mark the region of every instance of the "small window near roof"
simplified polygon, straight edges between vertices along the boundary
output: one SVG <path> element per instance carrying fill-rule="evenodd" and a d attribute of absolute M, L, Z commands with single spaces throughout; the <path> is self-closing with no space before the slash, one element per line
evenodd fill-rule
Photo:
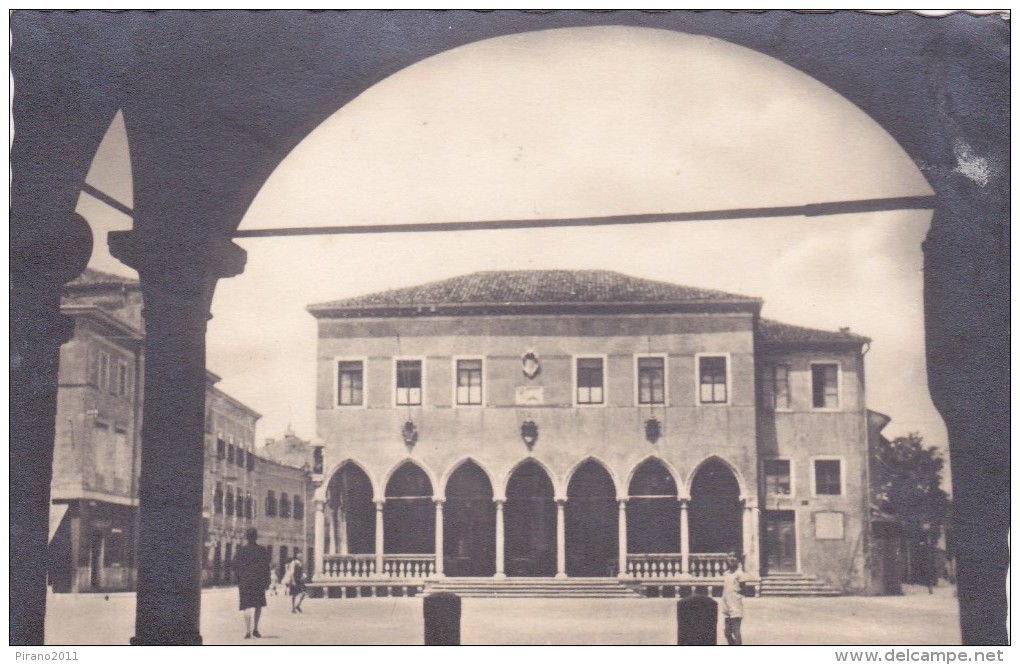
<path fill-rule="evenodd" d="M 772 398 L 772 407 L 776 410 L 790 410 L 789 374 L 789 365 L 777 365 L 772 368 L 771 384 Z"/>
<path fill-rule="evenodd" d="M 811 368 L 812 372 L 812 399 L 814 408 L 835 409 L 839 407 L 838 381 L 838 364 L 813 364 Z"/>
<path fill-rule="evenodd" d="M 576 359 L 577 367 L 577 375 L 576 398 L 578 404 L 602 404 L 604 400 L 604 382 L 603 359 L 599 358 L 580 358 Z"/>
<path fill-rule="evenodd" d="M 638 404 L 665 404 L 664 358 L 638 358 Z"/>
<path fill-rule="evenodd" d="M 727 393 L 727 360 L 725 356 L 701 356 L 699 360 L 699 401 L 703 404 L 725 404 L 728 398 Z"/>
<path fill-rule="evenodd" d="M 363 404 L 363 361 L 338 361 L 338 405 L 345 406 L 359 406 Z"/>
<path fill-rule="evenodd" d="M 422 405 L 422 364 L 420 360 L 398 360 L 396 366 L 396 405 Z"/>
<path fill-rule="evenodd" d="M 482 405 L 482 359 L 477 359 L 457 360 L 457 405 Z"/>

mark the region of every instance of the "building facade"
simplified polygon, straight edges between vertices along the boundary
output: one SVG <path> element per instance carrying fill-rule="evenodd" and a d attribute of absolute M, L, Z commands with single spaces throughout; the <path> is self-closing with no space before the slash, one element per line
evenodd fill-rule
<path fill-rule="evenodd" d="M 360 579 L 399 580 L 451 577 L 615 577 L 635 583 L 719 579 L 727 552 L 740 553 L 749 578 L 778 573 L 808 573 L 845 592 L 864 589 L 867 539 L 867 444 L 863 384 L 863 352 L 867 339 L 846 331 L 817 331 L 760 319 L 760 299 L 640 279 L 603 271 L 516 271 L 478 273 L 415 287 L 309 306 L 318 323 L 317 420 L 324 467 L 315 496 L 316 581 L 326 584 Z"/>
<path fill-rule="evenodd" d="M 144 397 L 144 329 L 140 288 L 137 281 L 86 269 L 83 275 L 66 286 L 61 310 L 75 321 L 73 338 L 61 348 L 53 478 L 51 490 L 49 582 L 55 592 L 118 591 L 134 589 L 140 455 L 141 410 Z M 233 581 L 230 563 L 238 546 L 245 542 L 244 532 L 250 525 L 259 529 L 261 543 L 271 546 L 276 566 L 297 552 L 308 552 L 310 525 L 304 513 L 312 492 L 309 469 L 303 464 L 293 466 L 270 459 L 255 448 L 255 426 L 260 414 L 215 386 L 221 378 L 207 371 L 206 404 L 203 583 L 224 584 Z"/>

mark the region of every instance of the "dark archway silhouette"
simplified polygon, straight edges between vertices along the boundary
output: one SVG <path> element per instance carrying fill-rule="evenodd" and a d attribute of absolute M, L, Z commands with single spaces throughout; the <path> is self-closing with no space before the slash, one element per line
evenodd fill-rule
<path fill-rule="evenodd" d="M 386 486 L 386 503 L 384 511 L 384 552 L 393 554 L 426 553 L 435 553 L 435 512 L 432 485 L 426 473 L 414 463 L 406 462 L 393 473 Z"/>
<path fill-rule="evenodd" d="M 328 530 L 326 536 L 326 549 L 328 554 L 370 554 L 374 552 L 375 534 L 375 508 L 373 502 L 373 491 L 371 481 L 362 469 L 355 464 L 347 463 L 334 473 L 327 486 L 326 503 Z"/>
<path fill-rule="evenodd" d="M 449 576 L 492 576 L 495 572 L 496 509 L 491 484 L 487 475 L 476 463 L 470 461 L 461 465 L 451 476 L 447 484 L 443 534 L 444 573 Z"/>
<path fill-rule="evenodd" d="M 628 489 L 627 522 L 628 552 L 636 554 L 649 553 L 680 553 L 680 513 L 676 483 L 669 471 L 660 461 L 649 459 L 642 463 L 635 472 Z"/>
<path fill-rule="evenodd" d="M 12 18 L 13 116 L 19 129 L 12 145 L 11 278 L 11 467 L 20 471 L 11 486 L 11 541 L 23 573 L 12 577 L 12 645 L 42 644 L 46 600 L 46 531 L 54 431 L 57 352 L 69 329 L 59 313 L 59 287 L 80 272 L 82 239 L 72 211 L 98 142 L 118 107 L 131 119 L 135 193 L 135 229 L 122 247 L 129 263 L 141 270 L 148 329 L 143 476 L 143 485 L 136 634 L 137 643 L 199 644 L 198 616 L 202 455 L 202 409 L 208 300 L 218 278 L 239 273 L 244 253 L 226 242 L 266 176 L 311 128 L 367 87 L 417 60 L 472 41 L 523 31 L 582 25 L 631 25 L 703 34 L 740 44 L 780 59 L 824 83 L 869 113 L 922 165 L 939 198 L 925 249 L 925 308 L 929 387 L 948 428 L 953 468 L 954 530 L 963 639 L 966 644 L 1006 644 L 1009 507 L 1009 379 L 1009 152 L 1008 127 L 1000 121 L 1009 109 L 1008 23 L 997 16 L 952 15 L 937 20 L 902 12 L 896 15 L 690 12 L 554 12 L 549 14 L 453 12 L 205 12 L 18 12 Z M 960 160 L 978 157 L 990 164 L 989 180 L 972 177 Z M 215 53 L 219 67 L 198 67 Z M 188 499 L 162 502 L 161 491 Z"/>
<path fill-rule="evenodd" d="M 506 491 L 507 499 L 504 510 L 505 548 L 505 567 L 507 576 L 553 576 L 556 572 L 556 507 L 552 482 L 544 470 L 536 463 L 529 460 L 517 467 L 511 475 Z"/>
<path fill-rule="evenodd" d="M 610 475 L 602 465 L 593 460 L 588 460 L 576 469 L 568 485 L 565 518 L 566 546 L 566 571 L 568 576 L 585 577 L 616 575 L 618 562 L 618 507 L 614 483 Z"/>
<path fill-rule="evenodd" d="M 691 498 L 689 511 L 691 548 L 691 553 L 725 553 L 731 551 L 742 553 L 742 513 L 739 485 L 731 469 L 718 458 L 712 458 L 699 467 L 691 484 Z"/>

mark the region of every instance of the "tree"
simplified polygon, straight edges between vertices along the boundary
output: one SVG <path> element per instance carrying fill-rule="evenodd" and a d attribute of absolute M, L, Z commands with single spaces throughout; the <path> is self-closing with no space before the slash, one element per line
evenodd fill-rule
<path fill-rule="evenodd" d="M 879 477 L 875 499 L 882 510 L 893 516 L 905 527 L 906 533 L 918 533 L 945 525 L 949 519 L 950 498 L 941 488 L 942 472 L 945 462 L 939 450 L 933 446 L 925 447 L 921 435 L 915 432 L 895 438 L 891 441 L 882 438 L 876 452 Z"/>

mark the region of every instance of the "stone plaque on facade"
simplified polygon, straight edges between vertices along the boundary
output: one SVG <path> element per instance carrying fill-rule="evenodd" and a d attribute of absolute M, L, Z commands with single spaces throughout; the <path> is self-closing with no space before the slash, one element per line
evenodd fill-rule
<path fill-rule="evenodd" d="M 844 513 L 840 512 L 817 512 L 815 515 L 815 535 L 816 539 L 835 539 L 842 540 L 844 537 Z"/>
<path fill-rule="evenodd" d="M 538 405 L 544 404 L 544 395 L 542 386 L 517 386 L 515 393 L 515 404 L 527 406 Z"/>

